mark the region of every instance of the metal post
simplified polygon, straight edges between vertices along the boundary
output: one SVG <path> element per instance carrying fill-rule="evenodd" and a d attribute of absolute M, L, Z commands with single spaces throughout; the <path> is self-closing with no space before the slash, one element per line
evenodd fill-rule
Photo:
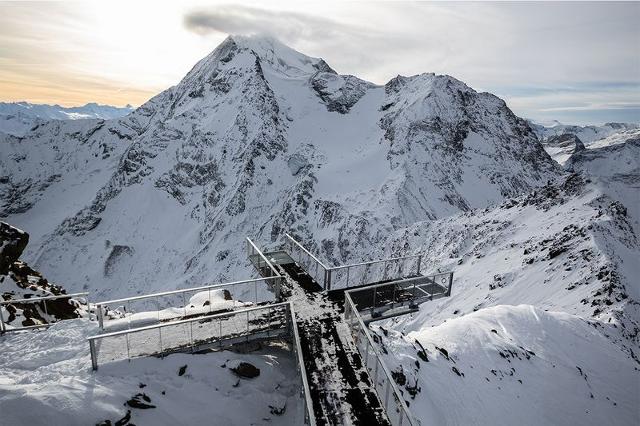
<path fill-rule="evenodd" d="M 131 357 L 130 356 L 130 346 L 129 337 L 129 333 L 126 333 L 125 336 L 126 340 L 127 352 L 127 358 L 130 362 Z"/>
<path fill-rule="evenodd" d="M 125 309 L 125 315 L 129 316 L 128 317 L 128 327 L 130 330 L 131 326 L 131 318 L 130 311 L 131 313 L 130 304 L 132 302 L 128 301 L 127 303 L 128 309 L 126 306 Z"/>
<path fill-rule="evenodd" d="M 158 327 L 159 333 L 159 337 L 160 353 L 163 358 L 163 353 L 162 336 L 162 332 L 161 334 L 162 327 Z"/>
<path fill-rule="evenodd" d="M 97 303 L 96 307 L 98 311 L 97 313 L 99 326 L 100 329 L 104 329 L 104 321 L 102 305 L 98 304 Z"/>
<path fill-rule="evenodd" d="M 393 308 L 394 304 L 393 300 L 394 301 L 395 301 L 396 289 L 397 285 L 395 284 L 393 284 L 392 301 L 391 307 Z"/>
<path fill-rule="evenodd" d="M 446 295 L 447 297 L 451 295 L 452 285 L 453 275 L 452 271 L 449 276 L 449 282 L 448 289 L 446 293 Z"/>
<path fill-rule="evenodd" d="M 194 348 L 193 331 L 193 321 L 192 321 L 189 323 L 190 327 L 190 339 L 191 351 L 193 354 Z"/>
<path fill-rule="evenodd" d="M 5 306 L 2 304 L 0 304 L 0 333 L 4 333 L 5 331 L 5 327 L 4 318 L 2 312 L 2 306 Z"/>
<path fill-rule="evenodd" d="M 417 273 L 417 275 L 420 275 L 421 264 L 422 258 L 422 254 L 420 254 L 418 258 Z"/>
<path fill-rule="evenodd" d="M 255 301 L 255 305 L 259 304 L 258 303 L 258 294 L 257 285 L 257 281 L 254 281 L 254 287 Z"/>
<path fill-rule="evenodd" d="M 385 409 L 389 410 L 388 409 L 388 406 L 389 390 L 391 386 L 390 381 L 389 383 L 389 379 L 387 376 L 387 380 L 386 382 L 387 386 L 385 394 L 385 398 L 384 403 Z"/>
<path fill-rule="evenodd" d="M 349 285 L 349 279 L 350 271 L 350 267 L 347 267 L 347 275 L 346 286 L 348 289 Z"/>
<path fill-rule="evenodd" d="M 268 338 L 270 337 L 271 321 L 272 313 L 272 309 L 269 305 L 267 313 L 267 336 Z"/>
<path fill-rule="evenodd" d="M 371 315 L 373 319 L 375 312 L 376 292 L 376 287 L 374 287 L 372 288 L 373 294 L 373 301 L 371 311 Z"/>
<path fill-rule="evenodd" d="M 221 348 L 222 346 L 222 320 L 220 317 L 219 322 L 219 342 Z"/>
<path fill-rule="evenodd" d="M 43 299 L 44 311 L 46 316 L 48 316 L 47 302 L 46 298 L 44 301 Z M 46 322 L 49 323 L 49 321 L 50 320 L 46 319 Z"/>
<path fill-rule="evenodd" d="M 98 369 L 97 355 L 96 350 L 95 343 L 95 339 L 90 339 L 92 340 L 89 340 L 91 359 L 92 364 L 92 368 L 94 371 Z"/>
<path fill-rule="evenodd" d="M 367 370 L 368 370 L 368 361 L 369 349 L 369 345 L 365 335 L 364 341 L 365 343 L 365 360 L 364 365 Z M 367 333 L 364 331 L 363 329 L 363 333 Z"/>
<path fill-rule="evenodd" d="M 185 293 L 183 292 L 181 293 L 182 297 L 182 301 L 184 310 L 184 316 L 182 317 L 186 318 L 187 316 L 187 308 L 185 298 Z"/>
<path fill-rule="evenodd" d="M 376 391 L 377 393 L 377 389 L 378 373 L 380 360 L 376 359 L 376 363 L 374 377 L 374 388 Z"/>

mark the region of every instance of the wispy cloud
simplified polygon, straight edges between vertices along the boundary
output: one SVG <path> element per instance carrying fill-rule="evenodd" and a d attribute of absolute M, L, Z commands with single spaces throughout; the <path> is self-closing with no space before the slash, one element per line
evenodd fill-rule
<path fill-rule="evenodd" d="M 335 39 L 359 32 L 359 36 L 366 36 L 365 32 L 357 30 L 354 26 L 342 24 L 334 20 L 318 16 L 295 12 L 269 10 L 237 5 L 224 5 L 209 9 L 199 9 L 187 13 L 184 18 L 184 23 L 186 28 L 200 34 L 208 34 L 215 32 L 230 34 L 265 34 L 279 37 L 290 42 Z"/>

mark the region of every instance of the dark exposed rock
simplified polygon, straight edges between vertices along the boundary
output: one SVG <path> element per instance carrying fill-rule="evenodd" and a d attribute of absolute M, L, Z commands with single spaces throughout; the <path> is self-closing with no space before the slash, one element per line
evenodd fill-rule
<path fill-rule="evenodd" d="M 11 226 L 4 222 L 0 222 L 0 275 L 4 275 L 8 272 L 10 265 L 17 261 L 29 242 L 29 235 L 25 232 Z"/>
<path fill-rule="evenodd" d="M 156 408 L 156 405 L 150 404 L 151 400 L 146 394 L 142 393 L 138 393 L 126 402 L 125 404 L 132 408 L 145 409 Z"/>
<path fill-rule="evenodd" d="M 180 367 L 178 373 L 179 376 L 183 376 L 185 373 L 187 369 L 187 365 L 184 365 Z"/>
<path fill-rule="evenodd" d="M 242 378 L 254 378 L 260 376 L 260 369 L 251 364 L 247 362 L 240 362 L 237 366 L 231 369 L 236 375 Z"/>
<path fill-rule="evenodd" d="M 269 405 L 270 411 L 271 414 L 279 416 L 283 415 L 286 411 L 286 404 L 285 404 L 281 407 L 277 407 Z"/>

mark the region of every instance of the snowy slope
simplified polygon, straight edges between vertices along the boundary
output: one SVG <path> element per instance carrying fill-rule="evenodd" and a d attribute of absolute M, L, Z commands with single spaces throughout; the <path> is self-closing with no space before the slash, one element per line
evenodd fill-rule
<path fill-rule="evenodd" d="M 26 257 L 48 276 L 72 290 L 89 289 L 99 297 L 118 296 L 222 279 L 243 278 L 248 274 L 242 243 L 244 235 L 274 243 L 287 231 L 297 234 L 332 263 L 361 259 L 389 233 L 419 220 L 429 220 L 491 204 L 533 189 L 563 173 L 541 147 L 526 122 L 514 116 L 503 101 L 490 94 L 477 92 L 451 77 L 428 74 L 397 78 L 379 87 L 354 77 L 338 75 L 323 60 L 307 57 L 269 38 L 230 37 L 199 63 L 180 82 L 124 118 L 102 122 L 56 122 L 41 126 L 21 139 L 7 138 L 0 142 L 3 176 L 0 185 L 4 207 L 0 215 L 31 233 L 32 241 Z M 104 266 L 116 246 L 127 246 L 127 253 L 106 275 Z"/>
<path fill-rule="evenodd" d="M 412 411 L 424 424 L 455 425 L 477 424 L 486 425 L 549 425 L 596 424 L 628 425 L 637 423 L 640 373 L 636 361 L 620 350 L 606 335 L 618 335 L 620 331 L 612 326 L 565 313 L 546 311 L 530 305 L 489 307 L 433 327 L 404 328 L 405 336 L 376 324 L 372 326 L 387 351 L 385 359 L 399 382 Z"/>
<path fill-rule="evenodd" d="M 417 223 L 391 237 L 386 250 L 392 252 L 401 246 L 410 251 L 430 253 L 426 270 L 455 270 L 455 279 L 451 297 L 422 305 L 418 313 L 378 323 L 373 327 L 384 343 L 388 363 L 406 376 L 404 392 L 416 416 L 440 424 L 511 424 L 516 421 L 526 424 L 599 424 L 605 420 L 613 424 L 633 424 L 638 422 L 640 326 L 639 297 L 640 219 L 640 151 L 636 142 L 582 151 L 573 155 L 568 164 L 576 173 L 557 183 L 551 183 L 530 194 L 505 201 L 499 205 L 430 222 Z M 416 338 L 424 346 L 431 363 L 421 362 Z M 446 402 L 452 400 L 460 402 L 452 413 Z"/>
<path fill-rule="evenodd" d="M 10 103 L 0 102 L 0 132 L 17 136 L 23 136 L 35 127 L 49 120 L 105 119 L 103 120 L 118 118 L 126 115 L 133 111 L 133 107 L 128 105 L 125 107 L 117 107 L 106 105 L 101 105 L 94 103 L 89 103 L 83 106 L 66 108 L 59 105 L 33 104 L 26 102 L 20 102 Z"/>

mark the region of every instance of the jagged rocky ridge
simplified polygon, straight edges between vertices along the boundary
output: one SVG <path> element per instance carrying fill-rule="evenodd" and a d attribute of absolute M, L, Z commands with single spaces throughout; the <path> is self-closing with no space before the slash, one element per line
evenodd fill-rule
<path fill-rule="evenodd" d="M 2 301 L 10 301 L 14 300 L 19 302 L 2 305 L 4 326 L 15 327 L 30 326 L 49 323 L 65 319 L 80 318 L 86 311 L 86 307 L 74 300 L 62 299 L 48 301 L 46 310 L 42 304 L 17 301 L 36 297 L 63 295 L 67 293 L 61 286 L 51 283 L 38 272 L 31 267 L 19 258 L 29 242 L 29 235 L 25 232 L 0 221 L 0 297 Z"/>

